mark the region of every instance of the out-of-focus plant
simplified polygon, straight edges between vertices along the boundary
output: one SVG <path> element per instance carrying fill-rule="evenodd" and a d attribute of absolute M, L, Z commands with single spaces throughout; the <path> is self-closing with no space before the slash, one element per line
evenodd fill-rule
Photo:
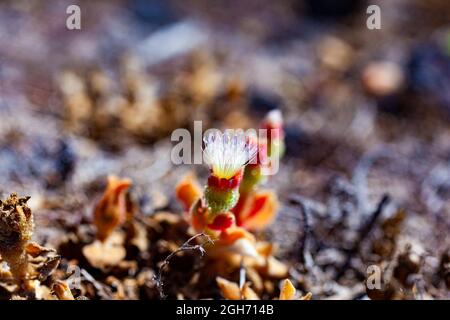
<path fill-rule="evenodd" d="M 114 230 L 125 222 L 127 217 L 127 192 L 131 184 L 131 180 L 127 179 L 120 179 L 114 176 L 108 176 L 108 183 L 105 191 L 95 207 L 94 212 L 94 224 L 97 230 L 97 238 L 102 241 L 106 240 Z"/>
<path fill-rule="evenodd" d="M 83 254 L 92 266 L 105 270 L 110 267 L 116 265 L 126 257 L 126 251 L 124 246 L 126 239 L 126 233 L 117 230 L 127 222 L 130 222 L 130 228 L 132 228 L 132 220 L 134 213 L 134 209 L 128 191 L 132 183 L 130 179 L 122 179 L 112 175 L 108 177 L 108 182 L 105 190 L 102 196 L 95 206 L 93 216 L 93 223 L 96 228 L 96 241 L 86 245 L 83 248 Z"/>
<path fill-rule="evenodd" d="M 6 261 L 14 278 L 18 281 L 27 277 L 28 260 L 25 248 L 31 239 L 34 226 L 32 213 L 30 209 L 26 204 L 30 197 L 19 197 L 15 194 L 11 194 L 5 201 L 0 201 L 0 253 L 3 260 Z"/>
<path fill-rule="evenodd" d="M 33 216 L 31 209 L 27 206 L 27 202 L 31 197 L 20 197 L 13 192 L 5 201 L 0 200 L 0 253 L 1 261 L 6 262 L 9 267 L 9 273 L 17 285 L 17 289 L 24 290 L 27 292 L 35 292 L 41 282 L 45 281 L 53 272 L 57 267 L 60 261 L 60 256 L 57 255 L 55 250 L 43 247 L 38 244 L 31 241 L 31 237 L 34 229 Z M 6 272 L 2 272 L 3 276 L 7 276 Z"/>

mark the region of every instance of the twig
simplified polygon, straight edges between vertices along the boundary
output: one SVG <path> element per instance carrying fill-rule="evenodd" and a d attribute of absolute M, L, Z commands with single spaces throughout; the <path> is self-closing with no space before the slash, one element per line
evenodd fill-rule
<path fill-rule="evenodd" d="M 358 236 L 354 243 L 353 247 L 348 251 L 347 257 L 344 263 L 340 269 L 335 276 L 335 280 L 338 280 L 345 272 L 350 265 L 351 260 L 353 257 L 359 250 L 362 242 L 374 227 L 375 223 L 382 212 L 384 208 L 390 201 L 389 195 L 385 194 L 380 201 L 377 207 L 373 212 L 368 220 L 361 228 L 358 234 Z"/>
<path fill-rule="evenodd" d="M 242 256 L 241 259 L 239 274 L 239 286 L 240 290 L 242 290 L 245 284 L 246 280 L 246 271 L 244 263 L 244 256 Z"/>
<path fill-rule="evenodd" d="M 194 251 L 199 250 L 202 257 L 206 252 L 203 246 L 209 243 L 214 243 L 213 239 L 206 234 L 202 233 L 197 234 L 190 238 L 184 243 L 176 250 L 170 254 L 165 258 L 160 266 L 157 274 L 152 278 L 156 283 L 157 288 L 161 299 L 166 299 L 167 296 L 165 295 L 163 286 L 164 284 L 162 278 L 162 274 L 166 266 L 169 265 L 170 261 L 174 256 L 180 252 L 187 251 Z M 200 237 L 204 237 L 207 239 L 203 243 L 195 245 L 191 245 L 190 243 Z"/>
<path fill-rule="evenodd" d="M 80 272 L 86 280 L 92 283 L 95 288 L 98 292 L 98 293 L 103 299 L 107 299 L 107 300 L 111 299 L 111 295 L 110 294 L 105 288 L 105 286 L 96 280 L 95 279 L 87 270 L 83 269 L 81 269 L 81 272 Z"/>
<path fill-rule="evenodd" d="M 307 244 L 307 240 L 309 235 L 311 231 L 311 227 L 310 226 L 306 207 L 303 202 L 299 197 L 292 197 L 290 200 L 291 202 L 296 204 L 300 206 L 301 219 L 303 230 L 302 234 L 299 236 L 297 256 L 298 256 L 301 263 L 304 264 L 305 262 L 305 252 Z"/>
<path fill-rule="evenodd" d="M 418 274 L 412 274 L 414 275 L 410 275 L 410 279 L 409 279 L 412 283 L 413 284 L 413 288 L 412 293 L 413 293 L 416 300 L 424 300 L 424 294 L 425 290 L 424 286 L 424 281 L 422 275 Z"/>
<path fill-rule="evenodd" d="M 359 211 L 366 215 L 369 211 L 369 208 L 367 208 L 368 201 L 368 192 L 367 179 L 369 172 L 376 161 L 382 158 L 387 158 L 391 156 L 391 152 L 388 146 L 382 146 L 378 149 L 370 152 L 363 156 L 359 162 L 354 169 L 352 181 L 356 191 L 357 201 Z"/>

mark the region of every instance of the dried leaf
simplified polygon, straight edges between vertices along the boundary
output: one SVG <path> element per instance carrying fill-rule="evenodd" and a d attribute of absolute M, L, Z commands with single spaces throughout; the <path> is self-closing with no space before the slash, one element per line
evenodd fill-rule
<path fill-rule="evenodd" d="M 126 251 L 122 244 L 124 242 L 119 240 L 113 241 L 109 238 L 107 242 L 95 241 L 91 244 L 85 246 L 82 250 L 83 254 L 90 264 L 94 267 L 104 270 L 108 269 L 110 267 L 118 265 L 126 256 Z M 110 237 L 112 237 L 116 234 L 114 234 Z M 119 238 L 118 234 L 116 238 Z"/>
<path fill-rule="evenodd" d="M 230 300 L 241 300 L 241 291 L 236 283 L 232 282 L 220 277 L 217 277 L 216 280 L 222 295 L 225 299 Z"/>
<path fill-rule="evenodd" d="M 40 245 L 34 242 L 31 242 L 27 244 L 25 249 L 27 253 L 33 257 L 33 258 L 37 258 L 39 256 L 50 253 L 54 253 L 57 252 L 53 249 L 47 248 Z"/>
<path fill-rule="evenodd" d="M 266 259 L 266 260 L 263 266 L 262 265 L 259 269 L 261 273 L 268 277 L 273 278 L 279 279 L 284 278 L 288 275 L 289 268 L 283 263 L 272 256 L 271 256 Z"/>
<path fill-rule="evenodd" d="M 213 256 L 219 256 L 225 253 L 232 253 L 256 258 L 258 257 L 258 253 L 255 246 L 256 241 L 253 235 L 248 232 L 242 228 L 236 227 L 230 227 L 221 232 L 219 239 L 215 243 L 210 250 Z"/>
<path fill-rule="evenodd" d="M 245 283 L 242 289 L 242 294 L 241 294 L 244 300 L 260 300 L 258 295 L 250 288 L 249 283 Z"/>
<path fill-rule="evenodd" d="M 292 283 L 289 279 L 285 279 L 282 284 L 282 287 L 281 287 L 279 299 L 282 300 L 292 300 L 294 299 L 296 294 L 296 290 Z"/>
<path fill-rule="evenodd" d="M 58 266 L 60 262 L 61 258 L 60 256 L 54 256 L 52 257 L 47 257 L 43 262 L 38 265 L 33 268 L 35 268 L 35 272 L 38 276 L 37 277 L 38 280 L 42 282 L 46 280 L 54 271 Z"/>
<path fill-rule="evenodd" d="M 75 300 L 74 296 L 73 296 L 71 291 L 69 287 L 66 283 L 66 282 L 58 280 L 53 284 L 52 291 L 55 293 L 59 300 Z"/>
<path fill-rule="evenodd" d="M 301 297 L 299 300 L 311 300 L 312 298 L 312 294 L 313 293 L 309 292 L 308 293 Z"/>
<path fill-rule="evenodd" d="M 97 238 L 102 241 L 103 241 L 119 226 L 124 223 L 127 216 L 127 203 L 126 196 L 128 188 L 132 185 L 130 179 L 120 179 L 114 176 L 108 176 L 108 185 L 102 197 L 97 204 L 94 210 L 94 224 L 97 229 Z"/>
<path fill-rule="evenodd" d="M 252 267 L 247 267 L 246 269 L 247 277 L 252 284 L 253 284 L 253 288 L 254 288 L 256 292 L 260 293 L 264 288 L 263 280 L 259 273 Z"/>
<path fill-rule="evenodd" d="M 176 189 L 176 195 L 178 199 L 182 202 L 185 210 L 188 211 L 196 200 L 200 198 L 202 194 L 202 191 L 199 184 L 198 184 L 196 176 L 191 172 L 183 177 L 181 181 L 177 184 Z"/>

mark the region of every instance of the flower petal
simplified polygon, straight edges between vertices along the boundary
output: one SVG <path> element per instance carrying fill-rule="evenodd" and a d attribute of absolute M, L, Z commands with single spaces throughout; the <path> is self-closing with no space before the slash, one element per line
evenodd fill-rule
<path fill-rule="evenodd" d="M 257 149 L 255 145 L 248 142 L 248 136 L 242 131 L 237 131 L 227 130 L 224 134 L 219 131 L 215 131 L 204 138 L 205 147 L 203 151 L 204 155 L 204 159 L 206 163 L 210 168 L 215 176 L 219 178 L 229 179 L 236 175 L 246 164 L 256 156 Z"/>

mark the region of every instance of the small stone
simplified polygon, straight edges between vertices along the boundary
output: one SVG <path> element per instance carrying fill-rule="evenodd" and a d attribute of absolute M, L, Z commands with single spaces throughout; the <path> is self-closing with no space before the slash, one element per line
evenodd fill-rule
<path fill-rule="evenodd" d="M 342 40 L 338 38 L 332 37 L 327 37 L 318 45 L 318 55 L 323 65 L 331 69 L 338 71 L 344 71 L 348 69 L 352 60 L 353 56 L 353 50 L 351 46 Z"/>
<path fill-rule="evenodd" d="M 363 85 L 367 92 L 375 96 L 381 97 L 391 95 L 399 91 L 404 83 L 404 74 L 402 68 L 397 64 L 392 62 L 384 61 L 378 62 L 373 62 L 367 65 L 362 74 L 362 81 Z"/>

